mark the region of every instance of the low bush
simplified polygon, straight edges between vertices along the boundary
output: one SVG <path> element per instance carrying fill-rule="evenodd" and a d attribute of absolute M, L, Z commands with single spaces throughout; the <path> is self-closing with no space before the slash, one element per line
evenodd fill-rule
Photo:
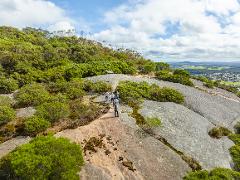
<path fill-rule="evenodd" d="M 212 89 L 213 87 L 214 89 L 215 84 L 214 86 L 214 81 L 209 80 L 203 84 L 205 86 Z"/>
<path fill-rule="evenodd" d="M 10 107 L 6 106 L 0 106 L 0 125 L 8 122 L 12 120 L 16 117 L 16 113 L 14 109 Z"/>
<path fill-rule="evenodd" d="M 41 132 L 45 130 L 50 126 L 50 122 L 42 118 L 37 116 L 32 116 L 34 117 L 30 117 L 26 119 L 25 118 L 24 125 L 24 129 L 26 133 L 26 134 L 31 135 L 36 135 L 36 134 Z"/>
<path fill-rule="evenodd" d="M 125 82 L 121 82 L 117 88 L 120 94 L 121 100 L 122 100 L 127 103 L 131 103 L 135 104 L 139 102 L 144 98 L 161 102 L 168 102 L 183 103 L 184 101 L 184 96 L 179 92 L 178 91 L 171 88 L 167 88 L 165 87 L 161 88 L 158 86 L 154 84 L 150 86 L 148 83 L 144 82 L 136 83 L 137 82 L 123 81 Z"/>
<path fill-rule="evenodd" d="M 154 62 L 150 61 L 148 63 L 144 64 L 143 69 L 142 67 L 141 73 L 146 74 L 148 74 L 155 71 L 156 69 L 156 64 Z"/>
<path fill-rule="evenodd" d="M 41 104 L 49 100 L 50 96 L 48 92 L 43 85 L 39 84 L 33 84 L 24 86 L 17 92 L 16 97 L 16 98 L 18 106 L 24 107 L 31 106 L 36 106 Z"/>
<path fill-rule="evenodd" d="M 220 179 L 225 180 L 239 180 L 240 178 L 240 173 L 232 170 L 231 169 L 221 168 L 215 168 L 209 172 L 206 170 L 196 171 L 188 173 L 183 179 L 186 180 L 216 180 Z"/>
<path fill-rule="evenodd" d="M 183 69 L 176 69 L 175 71 L 174 69 L 173 75 L 178 75 L 183 76 L 190 77 L 190 73 L 187 71 Z"/>
<path fill-rule="evenodd" d="M 137 103 L 138 101 L 140 102 L 142 98 L 148 98 L 150 97 L 149 93 L 150 87 L 146 82 L 142 82 L 138 83 L 129 81 L 122 81 L 124 82 L 120 82 L 117 88 L 118 92 L 119 91 L 121 99 L 122 100 L 126 103 Z"/>
<path fill-rule="evenodd" d="M 161 102 L 174 102 L 180 104 L 184 102 L 184 97 L 181 93 L 174 89 L 165 87 L 161 88 L 157 86 L 151 86 L 154 88 L 151 88 L 150 93 L 150 99 L 153 100 Z"/>
<path fill-rule="evenodd" d="M 11 78 L 9 78 L 1 77 L 0 80 L 0 94 L 4 94 L 11 93 L 19 88 L 18 87 L 17 81 Z"/>
<path fill-rule="evenodd" d="M 110 84 L 103 81 L 91 82 L 93 81 L 85 80 L 83 85 L 83 89 L 88 92 L 100 93 L 109 92 L 107 91 L 112 91 L 112 88 Z"/>
<path fill-rule="evenodd" d="M 151 128 L 156 127 L 158 127 L 162 125 L 161 120 L 159 118 L 153 117 L 155 118 L 146 118 L 145 121 L 147 126 Z"/>
<path fill-rule="evenodd" d="M 73 99 L 71 100 L 83 97 L 85 94 L 84 88 L 84 84 L 82 80 L 78 79 L 75 79 L 68 82 L 66 81 L 58 81 L 54 83 L 49 83 L 48 86 L 48 91 L 52 93 L 61 93 L 66 96 L 68 97 L 66 98 Z"/>
<path fill-rule="evenodd" d="M 228 136 L 236 145 L 240 145 L 240 134 L 231 134 Z"/>
<path fill-rule="evenodd" d="M 232 159 L 234 163 L 234 168 L 238 171 L 240 171 L 240 134 L 232 134 L 228 136 L 230 137 L 229 138 L 236 144 L 229 149 L 229 150 L 232 157 Z"/>
<path fill-rule="evenodd" d="M 75 80 L 68 82 L 66 85 L 65 90 L 64 88 L 63 93 L 71 99 L 75 99 L 83 97 L 85 95 L 85 91 L 83 89 L 83 82 L 79 80 Z"/>
<path fill-rule="evenodd" d="M 231 131 L 224 127 L 215 127 L 211 129 L 208 134 L 210 134 L 208 135 L 214 138 L 217 138 L 218 139 L 224 136 L 227 136 L 231 134 Z"/>
<path fill-rule="evenodd" d="M 47 85 L 47 90 L 51 93 L 58 93 L 62 92 L 60 93 L 64 92 L 68 85 L 66 84 L 69 82 L 65 81 L 58 81 L 56 82 L 49 82 Z"/>
<path fill-rule="evenodd" d="M 233 93 L 236 94 L 238 93 L 238 91 L 237 87 L 234 87 L 232 86 L 219 83 L 218 83 L 217 87 L 225 90 Z"/>
<path fill-rule="evenodd" d="M 190 79 L 189 77 L 180 75 L 174 75 L 168 79 L 168 81 L 176 83 L 178 83 L 189 86 L 194 86 L 194 85 Z"/>
<path fill-rule="evenodd" d="M 236 95 L 240 98 L 240 91 L 238 92 L 237 93 Z"/>
<path fill-rule="evenodd" d="M 68 96 L 65 95 L 61 93 L 57 93 L 57 94 L 51 96 L 49 100 L 47 101 L 50 102 L 58 102 L 65 103 L 69 102 L 69 100 Z"/>
<path fill-rule="evenodd" d="M 240 171 L 240 144 L 237 144 L 233 146 L 229 149 L 230 151 L 230 153 L 232 157 L 232 159 L 234 163 L 234 168 L 238 171 Z"/>
<path fill-rule="evenodd" d="M 68 140 L 64 138 L 56 138 L 52 136 L 39 136 L 31 141 L 27 144 L 23 145 L 3 158 L 0 163 L 0 179 L 70 179 L 75 180 L 79 179 L 79 175 L 77 174 L 80 170 L 81 166 L 83 165 L 83 161 L 82 150 L 80 146 L 74 143 L 72 143 Z"/>
<path fill-rule="evenodd" d="M 54 122 L 58 121 L 60 119 L 68 117 L 70 113 L 69 105 L 64 103 L 58 102 L 46 102 L 36 108 L 37 109 L 36 114 L 36 115 L 49 121 L 53 123 Z"/>
<path fill-rule="evenodd" d="M 209 79 L 203 76 L 194 76 L 191 78 L 204 82 L 205 83 L 209 81 Z"/>
<path fill-rule="evenodd" d="M 98 115 L 99 114 L 99 110 L 98 106 L 92 103 L 90 104 L 84 103 L 79 99 L 72 101 L 70 104 L 71 113 L 70 117 L 75 120 L 76 119 L 87 120 L 91 120 L 95 119 Z"/>
<path fill-rule="evenodd" d="M 162 62 L 158 62 L 154 63 L 156 64 L 156 71 L 169 70 L 170 70 L 170 65 L 166 63 Z"/>
<path fill-rule="evenodd" d="M 191 80 L 190 81 L 190 76 L 184 73 L 180 73 L 180 72 L 173 74 L 172 75 L 169 71 L 163 70 L 164 71 L 160 71 L 156 73 L 156 75 L 157 79 L 161 80 L 168 81 L 176 83 L 178 83 L 189 86 L 194 86 Z"/>
<path fill-rule="evenodd" d="M 6 96 L 0 96 L 0 106 L 8 106 L 9 107 L 13 105 L 13 100 L 10 98 Z"/>
<path fill-rule="evenodd" d="M 235 126 L 234 126 L 236 133 L 236 134 L 240 134 L 240 122 L 237 122 Z"/>

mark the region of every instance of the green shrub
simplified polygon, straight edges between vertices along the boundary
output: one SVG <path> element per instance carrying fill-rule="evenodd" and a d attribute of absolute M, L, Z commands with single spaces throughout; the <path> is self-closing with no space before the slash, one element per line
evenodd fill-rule
<path fill-rule="evenodd" d="M 59 93 L 59 92 L 63 93 L 67 87 L 68 86 L 68 82 L 66 81 L 59 81 L 55 82 L 49 82 L 47 86 L 47 90 L 52 93 Z"/>
<path fill-rule="evenodd" d="M 83 165 L 83 161 L 82 150 L 80 146 L 74 143 L 72 143 L 68 140 L 63 138 L 56 138 L 52 136 L 39 136 L 31 141 L 30 143 L 21 146 L 11 153 L 3 158 L 0 163 L 0 179 L 68 179 L 75 180 L 79 179 L 79 175 L 77 174 L 80 170 L 81 166 Z"/>
<path fill-rule="evenodd" d="M 228 150 L 230 150 L 230 154 L 231 154 L 233 162 L 234 162 L 234 168 L 238 171 L 240 171 L 240 145 L 238 144 L 233 146 Z"/>
<path fill-rule="evenodd" d="M 22 107 L 30 106 L 34 106 L 39 105 L 49 100 L 50 96 L 48 92 L 43 85 L 39 84 L 30 84 L 32 85 L 28 85 L 24 86 L 17 92 L 16 97 L 17 102 L 19 106 L 24 106 Z"/>
<path fill-rule="evenodd" d="M 13 105 L 13 101 L 10 97 L 4 96 L 0 96 L 0 106 L 9 106 L 9 107 Z"/>
<path fill-rule="evenodd" d="M 145 74 L 147 74 L 151 72 L 154 72 L 156 68 L 156 64 L 155 63 L 150 61 L 151 62 L 146 63 L 143 67 L 141 72 Z"/>
<path fill-rule="evenodd" d="M 227 136 L 231 134 L 231 131 L 224 127 L 215 127 L 211 129 L 208 134 L 212 137 L 215 138 L 219 139 L 220 138 L 224 136 Z"/>
<path fill-rule="evenodd" d="M 84 103 L 79 99 L 76 100 L 72 101 L 70 104 L 71 113 L 70 117 L 75 120 L 75 119 L 88 120 L 92 120 L 96 118 L 99 113 L 99 107 L 92 103 L 90 104 Z"/>
<path fill-rule="evenodd" d="M 174 70 L 173 74 L 176 75 L 184 76 L 189 77 L 190 77 L 190 73 L 187 71 L 183 69 L 178 69 Z"/>
<path fill-rule="evenodd" d="M 65 90 L 64 88 L 63 93 L 69 97 L 71 99 L 75 99 L 83 97 L 85 95 L 85 91 L 83 89 L 83 82 L 80 80 L 73 80 L 69 82 L 66 85 Z"/>
<path fill-rule="evenodd" d="M 122 100 L 127 103 L 136 103 L 141 101 L 143 97 L 144 98 L 149 98 L 149 91 L 150 87 L 146 82 L 142 82 L 138 83 L 129 81 L 122 81 L 124 82 L 120 82 L 117 88 L 118 92 L 119 91 L 121 99 Z"/>
<path fill-rule="evenodd" d="M 57 93 L 59 94 L 52 95 L 49 100 L 48 102 L 56 102 L 67 103 L 69 100 L 68 96 L 65 95 L 61 93 Z"/>
<path fill-rule="evenodd" d="M 16 117 L 16 113 L 13 108 L 6 106 L 0 106 L 0 125 L 8 122 L 12 120 Z"/>
<path fill-rule="evenodd" d="M 218 82 L 217 87 L 225 90 L 231 92 L 235 94 L 239 92 L 238 91 L 237 87 L 232 86 L 219 83 Z"/>
<path fill-rule="evenodd" d="M 53 123 L 54 122 L 60 119 L 68 117 L 70 113 L 69 105 L 65 104 L 66 103 L 56 102 L 47 102 L 37 107 L 36 115 L 49 121 Z"/>
<path fill-rule="evenodd" d="M 144 98 L 161 102 L 168 102 L 183 103 L 184 101 L 184 97 L 181 93 L 176 90 L 169 88 L 163 87 L 165 88 L 160 88 L 160 87 L 154 84 L 150 86 L 148 83 L 144 82 L 136 83 L 137 82 L 123 81 L 125 82 L 121 82 L 117 88 L 120 94 L 121 100 L 129 104 L 133 103 L 134 104 L 139 103 Z"/>
<path fill-rule="evenodd" d="M 90 92 L 93 91 L 94 87 L 94 84 L 95 82 L 88 80 L 84 80 L 83 87 L 84 91 Z"/>
<path fill-rule="evenodd" d="M 83 97 L 85 95 L 85 91 L 82 89 L 71 86 L 68 87 L 70 88 L 67 88 L 64 94 L 67 95 L 68 98 L 71 99 L 75 99 Z"/>
<path fill-rule="evenodd" d="M 70 99 L 76 99 L 84 96 L 85 95 L 85 91 L 82 89 L 84 88 L 83 81 L 82 81 L 78 79 L 74 79 L 74 80 L 68 82 L 66 81 L 58 81 L 55 83 L 49 83 L 48 86 L 48 91 L 52 92 L 53 93 L 62 93 L 62 94 L 67 96 Z"/>
<path fill-rule="evenodd" d="M 205 83 L 206 83 L 210 80 L 204 76 L 194 76 L 191 78 L 196 79 Z"/>
<path fill-rule="evenodd" d="M 214 89 L 214 82 L 210 80 L 208 80 L 208 81 L 204 83 L 204 87 L 205 86 L 212 89 L 213 87 Z"/>
<path fill-rule="evenodd" d="M 161 80 L 166 80 L 170 79 L 173 75 L 172 74 L 169 70 L 160 70 L 162 71 L 157 71 L 156 73 L 156 77 Z"/>
<path fill-rule="evenodd" d="M 18 87 L 17 81 L 11 78 L 9 78 L 1 77 L 0 80 L 0 94 L 4 94 L 11 93 L 19 88 Z"/>
<path fill-rule="evenodd" d="M 34 117 L 30 117 L 26 119 L 25 118 L 24 125 L 24 129 L 26 133 L 30 135 L 34 135 L 41 132 L 45 130 L 50 126 L 50 122 L 42 118 L 37 116 L 32 116 Z"/>
<path fill-rule="evenodd" d="M 176 83 L 178 83 L 189 86 L 194 86 L 194 85 L 188 76 L 186 76 L 175 74 L 177 75 L 172 75 L 174 76 L 170 77 L 168 81 Z"/>
<path fill-rule="evenodd" d="M 175 72 L 175 74 L 171 74 L 169 71 L 163 70 L 164 71 L 160 71 L 156 73 L 156 75 L 157 79 L 161 80 L 168 81 L 176 83 L 178 83 L 189 86 L 194 86 L 194 85 L 190 79 L 190 76 L 184 73 L 185 71 L 183 72 L 179 70 L 180 71 Z"/>
<path fill-rule="evenodd" d="M 232 157 L 232 159 L 234 163 L 234 168 L 238 171 L 240 171 L 240 134 L 231 134 L 230 133 L 229 138 L 236 144 L 229 149 L 229 150 Z"/>
<path fill-rule="evenodd" d="M 236 131 L 237 134 L 240 134 L 240 122 L 237 122 L 235 126 L 234 127 Z"/>
<path fill-rule="evenodd" d="M 150 91 L 150 99 L 153 100 L 161 102 L 173 102 L 178 103 L 180 104 L 184 102 L 184 97 L 181 93 L 174 89 L 165 87 L 161 88 L 157 86 L 152 86 L 151 90 Z"/>
<path fill-rule="evenodd" d="M 183 179 L 186 180 L 221 180 L 239 180 L 240 178 L 240 173 L 232 170 L 231 169 L 221 168 L 215 168 L 209 172 L 205 170 L 191 172 L 186 175 Z"/>
<path fill-rule="evenodd" d="M 166 63 L 162 62 L 158 62 L 154 63 L 156 64 L 156 71 L 169 70 L 170 70 L 170 65 Z"/>
<path fill-rule="evenodd" d="M 240 98 L 240 91 L 238 92 L 237 93 L 236 95 Z"/>
<path fill-rule="evenodd" d="M 161 120 L 158 118 L 155 117 L 151 118 L 146 118 L 145 121 L 147 126 L 151 128 L 156 127 L 158 127 L 162 125 Z"/>
<path fill-rule="evenodd" d="M 91 82 L 93 81 L 85 80 L 83 85 L 83 89 L 88 92 L 101 93 L 112 91 L 112 88 L 110 84 L 103 81 Z"/>
<path fill-rule="evenodd" d="M 229 137 L 236 145 L 240 145 L 240 134 L 230 134 Z"/>

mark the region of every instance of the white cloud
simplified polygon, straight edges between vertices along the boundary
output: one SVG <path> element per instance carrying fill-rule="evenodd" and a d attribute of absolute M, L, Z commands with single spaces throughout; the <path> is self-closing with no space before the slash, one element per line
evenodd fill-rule
<path fill-rule="evenodd" d="M 0 24 L 3 25 L 10 26 L 14 26 L 20 28 L 22 28 L 28 26 L 35 27 L 48 28 L 49 26 L 49 30 L 66 30 L 69 28 L 74 28 L 75 23 L 72 19 L 68 18 L 63 9 L 57 6 L 53 3 L 47 0 L 1 0 L 0 3 Z"/>
<path fill-rule="evenodd" d="M 61 21 L 59 22 L 58 22 L 54 24 L 49 26 L 48 29 L 49 31 L 53 31 L 66 30 L 64 31 L 75 29 L 75 28 L 72 24 L 67 21 Z"/>
<path fill-rule="evenodd" d="M 151 0 L 130 1 L 128 4 L 124 4 L 106 13 L 103 21 L 107 24 L 109 28 L 95 34 L 94 37 L 100 41 L 104 40 L 114 45 L 127 47 L 142 51 L 146 56 L 158 59 L 159 56 L 168 59 L 189 59 L 226 60 L 228 59 L 235 60 L 240 58 L 240 6 L 237 0 Z M 222 22 L 227 22 L 223 27 Z"/>
<path fill-rule="evenodd" d="M 240 11 L 239 10 L 239 8 L 240 6 L 237 0 L 206 0 L 206 8 L 207 10 L 212 12 L 218 15 L 228 15 L 232 12 Z"/>

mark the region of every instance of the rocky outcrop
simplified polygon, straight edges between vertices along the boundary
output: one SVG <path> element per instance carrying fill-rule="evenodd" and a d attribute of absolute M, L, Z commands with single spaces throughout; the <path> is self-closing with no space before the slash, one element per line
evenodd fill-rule
<path fill-rule="evenodd" d="M 162 102 L 146 101 L 140 106 L 142 107 L 139 112 L 142 116 L 146 118 L 151 117 L 149 118 L 155 117 L 160 119 L 163 125 L 159 127 L 152 128 L 151 133 L 154 137 L 159 138 L 163 138 L 169 143 L 177 150 L 182 152 L 186 155 L 192 157 L 199 162 L 203 169 L 211 169 L 216 167 L 220 167 L 231 168 L 231 157 L 228 149 L 233 146 L 233 142 L 226 137 L 220 139 L 216 139 L 212 138 L 208 135 L 208 131 L 214 127 L 207 119 L 181 105 L 169 102 Z"/>
<path fill-rule="evenodd" d="M 153 78 L 142 77 L 132 76 L 117 74 L 108 74 L 110 75 L 105 75 L 92 77 L 87 79 L 95 81 L 99 81 L 100 80 L 108 82 L 115 86 L 118 82 L 127 80 L 129 81 L 133 81 L 137 82 L 141 81 L 145 81 L 151 84 L 154 83 L 162 87 L 170 87 L 180 91 L 185 97 L 185 106 L 195 112 L 206 118 L 210 122 L 214 125 L 225 126 L 233 131 L 235 123 L 240 120 L 240 98 L 239 98 L 231 93 L 231 97 L 234 96 L 234 100 L 230 98 L 223 97 L 224 95 L 215 94 L 211 94 L 193 87 L 185 86 L 181 84 L 157 80 Z M 224 94 L 230 94 L 226 91 L 222 90 L 220 91 L 224 91 Z"/>
<path fill-rule="evenodd" d="M 74 130 L 65 130 L 55 135 L 58 136 L 65 137 L 75 142 L 80 144 L 84 147 L 86 164 L 81 171 L 80 174 L 81 179 L 87 179 L 91 180 L 98 179 L 134 179 L 138 180 L 141 179 L 150 179 L 154 180 L 165 179 L 173 180 L 180 179 L 186 174 L 186 172 L 191 170 L 186 162 L 183 161 L 180 156 L 156 139 L 143 132 L 135 123 L 134 119 L 128 116 L 128 111 L 122 109 L 121 118 L 114 118 L 112 110 L 110 112 L 99 119 L 86 126 L 80 127 Z M 102 143 L 96 143 L 95 151 L 89 151 L 93 148 L 88 143 L 91 139 Z"/>
<path fill-rule="evenodd" d="M 36 111 L 33 107 L 27 107 L 25 108 L 21 108 L 16 110 L 16 117 L 21 118 L 25 118 L 33 116 Z"/>
<path fill-rule="evenodd" d="M 19 137 L 13 138 L 12 139 L 5 142 L 1 144 L 0 145 L 0 158 L 1 158 L 9 153 L 19 146 L 27 143 L 32 139 L 29 137 L 17 136 Z"/>

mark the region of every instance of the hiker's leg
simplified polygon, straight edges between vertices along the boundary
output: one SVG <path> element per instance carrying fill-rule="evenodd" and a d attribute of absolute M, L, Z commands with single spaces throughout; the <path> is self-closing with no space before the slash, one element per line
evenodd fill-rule
<path fill-rule="evenodd" d="M 116 111 L 117 117 L 119 117 L 119 113 L 118 110 Z"/>

